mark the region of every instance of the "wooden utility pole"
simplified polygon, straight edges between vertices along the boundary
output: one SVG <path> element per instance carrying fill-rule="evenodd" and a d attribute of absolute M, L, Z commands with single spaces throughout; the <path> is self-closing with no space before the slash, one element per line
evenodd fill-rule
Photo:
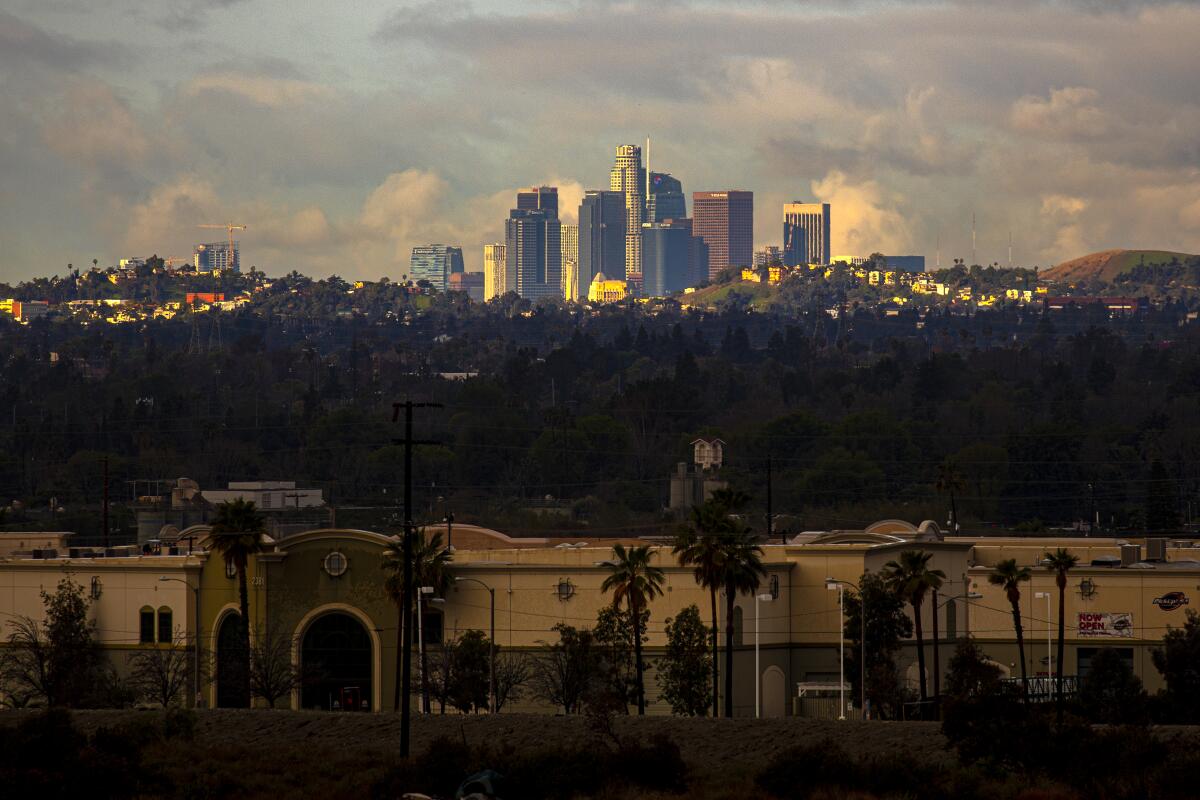
<path fill-rule="evenodd" d="M 109 472 L 108 468 L 109 460 L 107 455 L 102 458 L 103 470 L 102 521 L 102 545 L 107 549 L 110 543 L 109 538 Z"/>
<path fill-rule="evenodd" d="M 402 540 L 403 577 L 400 622 L 402 629 L 402 654 L 400 682 L 401 728 L 400 756 L 407 759 L 410 750 L 411 694 L 412 609 L 413 605 L 412 500 L 412 445 L 417 444 L 438 444 L 432 441 L 418 441 L 413 439 L 413 408 L 443 408 L 439 403 L 415 403 L 410 400 L 402 403 L 393 403 L 393 423 L 398 422 L 401 409 L 404 408 L 405 434 L 404 439 L 393 439 L 394 444 L 404 444 L 404 514 Z"/>
<path fill-rule="evenodd" d="M 770 543 L 773 533 L 773 522 L 772 471 L 772 459 L 770 454 L 768 454 L 766 466 L 767 491 L 766 500 L 766 541 Z"/>

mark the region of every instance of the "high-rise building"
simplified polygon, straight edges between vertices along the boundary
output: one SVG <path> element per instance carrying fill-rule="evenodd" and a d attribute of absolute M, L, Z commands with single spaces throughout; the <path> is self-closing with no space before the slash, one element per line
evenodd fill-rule
<path fill-rule="evenodd" d="M 578 228 L 578 265 L 580 286 L 587 287 L 598 272 L 617 279 L 625 279 L 626 219 L 625 199 L 622 193 L 610 191 L 588 190 L 580 206 Z"/>
<path fill-rule="evenodd" d="M 575 302 L 579 302 L 580 298 L 579 269 L 578 261 L 564 260 L 562 266 L 562 273 L 563 295 L 567 301 Z"/>
<path fill-rule="evenodd" d="M 484 284 L 483 301 L 487 301 L 504 294 L 507 290 L 505 281 L 506 275 L 506 245 L 502 243 L 484 245 Z"/>
<path fill-rule="evenodd" d="M 784 261 L 786 265 L 793 266 L 809 263 L 826 265 L 830 263 L 831 254 L 830 225 L 830 204 L 793 202 L 783 206 L 783 239 Z"/>
<path fill-rule="evenodd" d="M 754 258 L 753 267 L 759 268 L 783 263 L 783 252 L 781 248 L 777 246 L 767 246 L 754 252 Z"/>
<path fill-rule="evenodd" d="M 511 210 L 506 225 L 506 256 L 505 287 L 507 291 L 516 291 L 522 298 L 562 297 L 561 264 L 562 260 L 560 223 L 557 216 L 557 190 L 553 187 L 540 187 L 535 190 L 522 191 L 518 196 L 518 203 L 530 204 L 530 195 L 537 196 L 538 208 L 516 208 Z"/>
<path fill-rule="evenodd" d="M 686 201 L 681 182 L 667 173 L 650 172 L 649 193 L 646 202 L 646 222 L 660 222 L 670 219 L 681 219 L 687 217 Z"/>
<path fill-rule="evenodd" d="M 413 247 L 410 259 L 409 278 L 415 283 L 423 280 L 428 281 L 431 287 L 439 291 L 447 291 L 450 275 L 464 272 L 462 248 L 440 244 Z"/>
<path fill-rule="evenodd" d="M 483 302 L 485 277 L 483 273 L 477 272 L 457 272 L 451 274 L 448 279 L 447 286 L 448 291 L 465 292 L 473 302 Z"/>
<path fill-rule="evenodd" d="M 645 174 L 641 160 L 641 148 L 636 145 L 621 145 L 616 148 L 615 164 L 610 173 L 610 190 L 624 195 L 626 215 L 625 255 L 625 279 L 636 284 L 640 282 L 641 274 L 640 234 L 645 208 Z"/>
<path fill-rule="evenodd" d="M 233 243 L 232 259 L 230 255 L 228 242 L 200 243 L 194 247 L 193 264 L 197 272 L 240 271 L 240 261 L 238 243 Z"/>
<path fill-rule="evenodd" d="M 579 256 L 579 226 L 570 224 L 560 224 L 560 235 L 561 257 L 563 262 L 570 261 L 578 262 Z"/>
<path fill-rule="evenodd" d="M 517 209 L 524 210 L 543 210 L 551 212 L 553 217 L 558 218 L 558 204 L 557 187 L 542 186 L 519 190 L 517 196 Z"/>
<path fill-rule="evenodd" d="M 653 223 L 643 223 L 642 233 L 643 295 L 649 297 L 660 297 L 679 292 L 697 283 L 697 276 L 707 279 L 707 258 L 702 265 L 698 260 L 704 251 L 704 243 L 692 235 L 692 220 L 686 218 Z"/>
<path fill-rule="evenodd" d="M 733 267 L 748 267 L 752 265 L 753 252 L 753 195 L 752 191 L 728 190 L 724 191 L 702 191 L 693 193 L 693 233 L 705 242 L 709 251 L 708 277 L 712 278 L 724 270 Z"/>

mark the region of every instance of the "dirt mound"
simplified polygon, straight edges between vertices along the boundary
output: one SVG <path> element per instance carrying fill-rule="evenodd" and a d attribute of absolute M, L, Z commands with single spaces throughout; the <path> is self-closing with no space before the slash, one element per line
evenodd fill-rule
<path fill-rule="evenodd" d="M 1166 251 L 1112 249 L 1089 254 L 1078 258 L 1063 262 L 1044 272 L 1041 276 L 1048 279 L 1067 282 L 1074 281 L 1096 280 L 1111 281 L 1119 275 L 1141 265 L 1168 264 L 1175 260 L 1181 261 L 1193 257 L 1188 254 Z"/>

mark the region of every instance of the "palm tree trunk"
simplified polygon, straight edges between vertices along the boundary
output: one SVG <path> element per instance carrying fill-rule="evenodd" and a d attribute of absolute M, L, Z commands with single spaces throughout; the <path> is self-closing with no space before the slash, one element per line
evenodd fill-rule
<path fill-rule="evenodd" d="M 398 712 L 400 708 L 401 683 L 400 679 L 403 663 L 403 631 L 405 623 L 401 606 L 399 599 L 397 602 L 397 615 L 398 623 L 397 636 L 396 659 L 395 685 L 394 696 L 394 712 Z"/>
<path fill-rule="evenodd" d="M 1064 640 L 1065 628 L 1065 596 L 1066 580 L 1065 575 L 1059 575 L 1058 580 L 1059 595 L 1058 616 L 1058 636 L 1056 662 L 1056 723 L 1061 729 L 1063 710 L 1063 672 L 1065 653 L 1065 644 Z"/>
<path fill-rule="evenodd" d="M 912 606 L 914 618 L 914 626 L 917 649 L 919 677 L 919 684 L 920 698 L 923 704 L 927 699 L 927 686 L 925 670 L 925 658 L 923 642 L 923 628 L 921 614 L 921 605 L 913 601 Z"/>
<path fill-rule="evenodd" d="M 1020 609 L 1017 601 L 1011 601 L 1014 628 L 1017 640 L 1021 670 L 1023 694 L 1027 703 L 1029 701 L 1027 669 L 1025 654 L 1023 634 L 1023 628 L 1020 617 Z"/>
<path fill-rule="evenodd" d="M 429 714 L 431 710 L 430 706 L 429 687 L 428 659 L 426 646 L 424 625 L 422 624 L 415 629 L 420 632 L 418 645 L 419 649 L 419 657 L 421 661 L 421 688 L 422 696 L 421 703 L 422 713 Z M 418 614 L 423 613 L 420 609 L 421 601 L 418 599 Z"/>
<path fill-rule="evenodd" d="M 251 658 L 250 637 L 250 624 L 246 565 L 238 567 L 239 591 L 239 604 L 241 616 L 242 660 L 240 667 L 242 674 L 240 675 L 239 696 L 247 707 L 251 707 L 250 688 L 250 662 Z"/>
<path fill-rule="evenodd" d="M 710 592 L 712 620 L 712 703 L 714 720 L 720 715 L 720 690 L 719 669 L 718 628 L 717 593 L 716 588 L 712 588 Z"/>
<path fill-rule="evenodd" d="M 633 618 L 633 624 L 636 684 L 638 715 L 645 715 L 644 683 L 643 678 L 642 649 L 640 622 L 640 615 L 636 603 L 631 603 L 630 607 Z"/>
<path fill-rule="evenodd" d="M 731 587 L 726 587 L 726 628 L 725 632 L 726 648 L 725 657 L 726 667 L 724 683 L 725 696 L 724 703 L 725 715 L 728 719 L 733 717 L 733 674 L 734 616 L 736 593 Z"/>

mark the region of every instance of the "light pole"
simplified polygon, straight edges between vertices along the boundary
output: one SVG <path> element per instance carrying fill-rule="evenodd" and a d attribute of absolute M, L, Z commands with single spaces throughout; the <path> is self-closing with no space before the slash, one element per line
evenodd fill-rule
<path fill-rule="evenodd" d="M 768 593 L 755 594 L 755 715 L 756 719 L 761 718 L 760 664 L 759 649 L 759 602 L 772 602 L 774 598 L 772 594 Z"/>
<path fill-rule="evenodd" d="M 200 631 L 201 619 L 199 577 L 195 586 L 184 579 L 165 576 L 160 576 L 158 581 L 163 582 L 173 581 L 182 583 L 194 593 L 195 638 L 193 644 L 194 659 L 192 681 L 194 701 L 196 707 L 202 707 L 202 694 L 200 688 L 200 647 L 201 635 Z"/>
<path fill-rule="evenodd" d="M 840 713 L 838 719 L 844 721 L 846 717 L 844 662 L 844 626 L 843 622 L 844 616 L 844 608 L 843 581 L 827 578 L 826 587 L 829 591 L 838 591 L 839 621 L 839 679 Z"/>
<path fill-rule="evenodd" d="M 1052 638 L 1051 615 L 1051 605 L 1052 593 L 1048 591 L 1046 592 L 1034 592 L 1035 599 L 1045 599 L 1047 607 L 1047 616 L 1046 620 L 1047 628 L 1047 675 L 1053 678 L 1053 669 Z"/>
<path fill-rule="evenodd" d="M 478 584 L 488 591 L 490 598 L 490 641 L 489 664 L 489 713 L 496 714 L 495 659 L 496 648 L 495 637 L 495 590 L 477 578 L 456 576 L 454 579 L 456 583 L 461 582 L 473 582 Z"/>
<path fill-rule="evenodd" d="M 866 647 L 865 626 L 866 614 L 865 595 L 860 590 L 860 712 L 866 720 L 865 689 L 865 657 Z M 826 581 L 826 589 L 838 591 L 839 609 L 844 620 L 844 604 L 843 589 L 846 585 L 854 589 L 854 584 L 827 576 Z M 844 625 L 839 619 L 839 633 L 841 653 L 841 665 L 842 682 L 840 688 L 842 695 L 842 716 L 839 718 L 845 720 L 844 678 Z"/>

